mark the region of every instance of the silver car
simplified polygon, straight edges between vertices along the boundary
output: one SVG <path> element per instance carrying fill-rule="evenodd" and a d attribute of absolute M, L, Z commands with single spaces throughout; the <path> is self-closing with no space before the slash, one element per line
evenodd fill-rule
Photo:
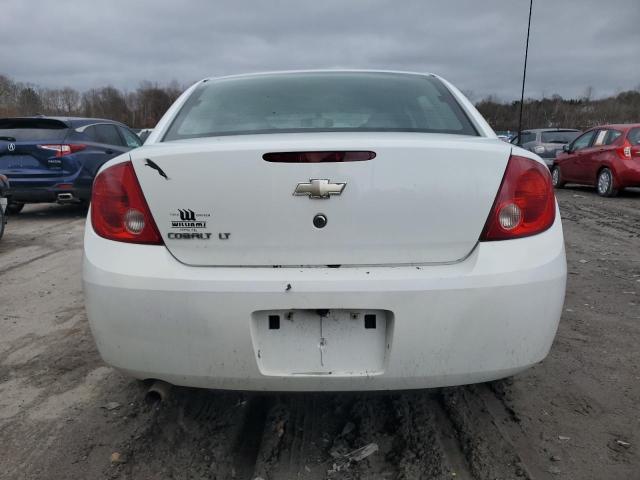
<path fill-rule="evenodd" d="M 522 147 L 539 155 L 545 162 L 550 169 L 552 167 L 557 153 L 562 151 L 564 145 L 569 144 L 582 133 L 580 130 L 555 128 L 548 128 L 546 129 L 531 129 L 522 131 L 522 141 L 517 135 L 512 139 L 511 143 Z"/>
<path fill-rule="evenodd" d="M 6 222 L 6 212 L 8 201 L 5 195 L 9 187 L 9 181 L 5 175 L 0 174 L 0 239 L 3 235 Z"/>

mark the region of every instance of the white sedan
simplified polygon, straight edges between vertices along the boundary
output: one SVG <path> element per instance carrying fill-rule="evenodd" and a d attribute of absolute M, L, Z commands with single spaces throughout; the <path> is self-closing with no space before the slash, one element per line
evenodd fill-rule
<path fill-rule="evenodd" d="M 167 112 L 142 147 L 107 162 L 95 179 L 85 237 L 84 284 L 88 317 L 100 353 L 107 363 L 138 379 L 157 379 L 184 386 L 227 389 L 293 391 L 410 389 L 482 382 L 512 375 L 544 359 L 554 339 L 565 297 L 566 267 L 562 228 L 548 169 L 536 154 L 502 142 L 468 100 L 453 86 L 436 75 L 369 71 L 316 71 L 255 74 L 202 80 L 188 89 Z"/>

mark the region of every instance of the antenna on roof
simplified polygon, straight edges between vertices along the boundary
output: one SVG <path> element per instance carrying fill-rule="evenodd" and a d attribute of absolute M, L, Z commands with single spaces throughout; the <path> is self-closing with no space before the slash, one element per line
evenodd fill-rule
<path fill-rule="evenodd" d="M 521 139 L 522 127 L 523 109 L 524 95 L 526 76 L 529 42 L 533 0 L 530 0 L 530 7 L 529 12 L 527 33 L 526 42 L 525 55 L 523 76 L 522 81 L 521 99 L 520 106 L 519 119 L 518 130 L 518 144 L 522 143 Z"/>

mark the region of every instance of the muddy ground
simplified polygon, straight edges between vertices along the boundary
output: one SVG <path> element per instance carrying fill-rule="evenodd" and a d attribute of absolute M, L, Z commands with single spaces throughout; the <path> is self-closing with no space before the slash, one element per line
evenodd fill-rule
<path fill-rule="evenodd" d="M 0 244 L 0 479 L 206 479 L 359 479 L 469 478 L 640 479 L 640 190 L 625 192 L 620 198 L 602 199 L 589 189 L 575 188 L 558 191 L 565 231 L 569 268 L 567 296 L 559 331 L 548 359 L 507 381 L 445 390 L 363 395 L 352 394 L 249 395 L 179 388 L 159 407 L 144 403 L 145 387 L 102 364 L 93 344 L 83 307 L 80 274 L 84 212 L 72 206 L 31 206 L 12 219 Z"/>

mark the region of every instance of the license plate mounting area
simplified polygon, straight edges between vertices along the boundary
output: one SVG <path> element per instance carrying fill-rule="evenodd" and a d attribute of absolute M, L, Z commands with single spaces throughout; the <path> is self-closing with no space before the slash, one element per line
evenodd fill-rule
<path fill-rule="evenodd" d="M 343 376 L 372 376 L 384 373 L 385 364 L 391 347 L 391 336 L 393 320 L 393 313 L 387 310 L 351 309 L 292 309 L 288 310 L 265 310 L 253 312 L 251 327 L 252 340 L 257 363 L 262 374 L 269 376 L 316 376 L 320 375 Z"/>

